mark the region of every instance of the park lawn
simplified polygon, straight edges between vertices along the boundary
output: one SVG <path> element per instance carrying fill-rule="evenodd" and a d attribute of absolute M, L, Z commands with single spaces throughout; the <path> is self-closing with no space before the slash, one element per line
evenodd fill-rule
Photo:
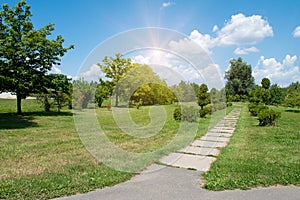
<path fill-rule="evenodd" d="M 24 114 L 20 116 L 15 114 L 15 100 L 8 100 L 0 99 L 0 199 L 46 199 L 70 195 L 78 193 L 83 193 L 107 186 L 111 186 L 129 179 L 135 174 L 119 171 L 106 166 L 95 159 L 85 148 L 76 131 L 74 123 L 74 119 L 71 112 L 67 110 L 63 110 L 60 114 L 53 112 L 45 113 L 35 100 L 23 100 L 22 104 Z M 155 150 L 172 140 L 180 123 L 172 120 L 172 114 L 175 107 L 174 105 L 165 106 L 167 116 L 167 120 L 161 132 L 147 139 L 137 139 L 122 133 L 118 126 L 114 121 L 112 117 L 112 113 L 105 108 L 96 109 L 97 116 L 110 140 L 127 151 L 138 152 L 147 152 Z M 139 125 L 145 125 L 151 122 L 148 113 L 150 107 L 143 107 L 139 110 L 131 107 L 130 111 L 132 119 Z M 205 119 L 200 119 L 199 124 L 198 131 L 195 135 L 195 138 L 199 137 L 206 132 L 211 123 L 215 123 L 223 117 L 223 111 L 218 111 L 212 119 L 210 115 Z"/>
<path fill-rule="evenodd" d="M 205 184 L 204 188 L 211 190 L 242 189 L 248 189 L 254 187 L 278 185 L 300 185 L 300 115 L 300 110 L 283 108 L 284 107 L 271 107 L 281 112 L 281 117 L 273 127 L 259 127 L 257 118 L 250 116 L 246 105 L 244 105 L 234 134 L 228 146 L 222 149 L 220 154 L 215 162 L 211 166 L 210 170 L 203 175 Z"/>

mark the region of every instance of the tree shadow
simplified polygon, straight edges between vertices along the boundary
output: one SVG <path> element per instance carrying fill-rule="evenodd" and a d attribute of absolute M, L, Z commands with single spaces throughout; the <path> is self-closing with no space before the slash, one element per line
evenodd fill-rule
<path fill-rule="evenodd" d="M 9 113 L 0 113 L 0 129 L 20 129 L 30 127 L 35 127 L 39 125 L 37 123 L 33 121 L 35 117 L 31 116 L 20 115 Z"/>
<path fill-rule="evenodd" d="M 296 113 L 300 113 L 300 110 L 292 109 L 288 109 L 284 111 L 287 112 L 291 112 Z"/>
<path fill-rule="evenodd" d="M 60 112 L 60 113 L 51 111 L 53 112 L 25 112 L 21 115 L 17 115 L 16 113 L 0 113 L 0 129 L 19 129 L 31 127 L 38 127 L 38 123 L 34 122 L 34 119 L 39 116 L 71 116 L 73 115 L 72 112 Z"/>

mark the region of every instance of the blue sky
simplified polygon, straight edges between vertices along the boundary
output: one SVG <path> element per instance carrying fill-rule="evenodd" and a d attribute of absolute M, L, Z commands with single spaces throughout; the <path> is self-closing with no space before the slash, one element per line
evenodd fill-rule
<path fill-rule="evenodd" d="M 186 35 L 202 47 L 213 61 L 219 68 L 222 74 L 228 68 L 230 59 L 239 57 L 252 66 L 253 74 L 257 84 L 265 76 L 271 79 L 271 83 L 276 83 L 283 87 L 294 81 L 300 81 L 300 5 L 300 1 L 294 0 L 277 1 L 271 0 L 228 0 L 224 1 L 218 0 L 176 0 L 172 1 L 150 0 L 112 0 L 108 1 L 96 0 L 26 0 L 31 6 L 33 15 L 32 19 L 35 27 L 39 28 L 50 22 L 55 23 L 55 30 L 54 35 L 61 34 L 65 39 L 65 45 L 74 44 L 76 48 L 68 52 L 62 59 L 61 67 L 56 66 L 55 71 L 76 77 L 80 67 L 93 49 L 102 42 L 115 35 L 132 29 L 148 27 L 157 27 L 175 30 Z M 11 6 L 16 4 L 17 0 L 1 1 L 1 4 L 7 3 Z"/>

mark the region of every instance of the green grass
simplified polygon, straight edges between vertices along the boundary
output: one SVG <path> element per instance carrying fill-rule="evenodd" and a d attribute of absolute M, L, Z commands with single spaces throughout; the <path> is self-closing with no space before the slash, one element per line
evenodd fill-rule
<path fill-rule="evenodd" d="M 214 190 L 237 189 L 247 189 L 260 186 L 283 185 L 300 185 L 300 122 L 299 124 L 300 115 L 299 110 L 289 110 L 285 108 L 278 107 L 272 108 L 281 112 L 281 116 L 275 127 L 262 127 L 258 126 L 258 121 L 256 117 L 251 117 L 247 110 L 247 106 L 244 106 L 235 132 L 228 146 L 222 149 L 217 161 L 212 164 L 210 170 L 203 175 L 206 184 L 203 186 L 207 189 Z"/>
<path fill-rule="evenodd" d="M 130 179 L 134 174 L 126 172 L 119 171 L 104 165 L 101 161 L 97 161 L 86 149 L 79 137 L 74 124 L 74 119 L 70 111 L 64 110 L 59 114 L 55 112 L 44 113 L 35 100 L 24 100 L 22 103 L 24 114 L 19 116 L 15 114 L 15 100 L 0 100 L 0 199 L 47 199 L 79 193 L 87 192 L 95 189 L 113 185 Z M 142 138 L 138 138 L 123 133 L 114 120 L 112 112 L 104 108 L 96 109 L 97 117 L 107 137 L 117 146 L 127 151 L 134 152 L 152 152 L 166 145 L 176 137 L 179 123 L 172 119 L 172 113 L 175 105 L 164 106 L 166 113 L 166 121 L 163 127 L 158 133 L 148 137 Z M 129 109 L 132 120 L 138 125 L 143 126 L 151 124 L 149 113 L 150 107 L 143 107 L 139 110 L 132 108 Z M 199 126 L 195 138 L 199 137 L 206 132 L 210 124 L 215 123 L 222 118 L 224 111 L 218 111 L 212 118 L 200 119 Z M 174 146 L 161 153 L 165 154 L 171 151 L 174 151 L 181 146 Z M 153 159 L 144 163 L 154 162 Z"/>

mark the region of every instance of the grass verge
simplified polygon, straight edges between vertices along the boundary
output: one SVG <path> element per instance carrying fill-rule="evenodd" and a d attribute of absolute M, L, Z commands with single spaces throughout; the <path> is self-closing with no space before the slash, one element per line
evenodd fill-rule
<path fill-rule="evenodd" d="M 300 114 L 298 111 L 292 112 L 284 108 L 279 107 L 274 109 L 281 111 L 282 115 L 275 126 L 267 127 L 259 127 L 257 118 L 251 117 L 249 113 L 246 105 L 244 105 L 234 134 L 228 146 L 222 149 L 218 158 L 211 166 L 210 170 L 203 175 L 205 182 L 204 188 L 211 190 L 242 189 L 248 189 L 252 187 L 278 185 L 292 185 L 290 184 L 300 185 L 300 124 L 299 125 Z"/>

